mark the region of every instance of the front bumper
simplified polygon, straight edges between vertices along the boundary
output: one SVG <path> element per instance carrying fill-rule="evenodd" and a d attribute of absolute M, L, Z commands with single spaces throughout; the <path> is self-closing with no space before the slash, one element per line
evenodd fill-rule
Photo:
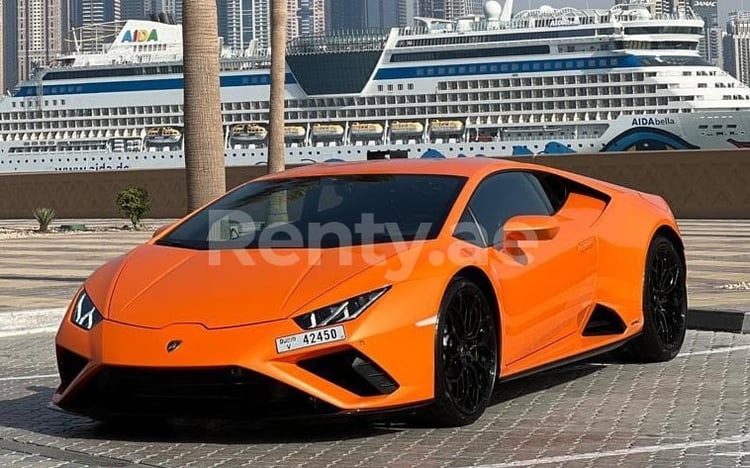
<path fill-rule="evenodd" d="M 90 331 L 83 331 L 65 319 L 56 338 L 61 383 L 53 398 L 53 404 L 66 411 L 98 417 L 117 414 L 186 417 L 278 417 L 312 414 L 354 413 L 385 410 L 420 404 L 434 397 L 434 324 L 422 317 L 406 313 L 387 321 L 373 319 L 376 314 L 367 314 L 359 320 L 344 324 L 346 340 L 280 353 L 276 349 L 276 338 L 300 333 L 299 328 L 290 320 L 223 329 L 210 329 L 194 324 L 178 324 L 159 329 L 147 329 L 106 320 Z M 169 353 L 167 344 L 178 339 L 182 343 Z"/>

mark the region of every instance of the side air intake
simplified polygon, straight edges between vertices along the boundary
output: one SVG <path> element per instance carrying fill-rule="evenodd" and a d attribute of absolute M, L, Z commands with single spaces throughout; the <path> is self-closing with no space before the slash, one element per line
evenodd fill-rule
<path fill-rule="evenodd" d="M 624 333 L 627 327 L 619 315 L 612 309 L 597 303 L 584 330 L 583 335 L 588 336 L 618 335 Z"/>
<path fill-rule="evenodd" d="M 376 364 L 363 354 L 353 349 L 348 349 L 302 361 L 298 363 L 300 367 L 353 393 L 360 396 L 370 396 L 391 394 L 399 388 L 395 380 Z"/>

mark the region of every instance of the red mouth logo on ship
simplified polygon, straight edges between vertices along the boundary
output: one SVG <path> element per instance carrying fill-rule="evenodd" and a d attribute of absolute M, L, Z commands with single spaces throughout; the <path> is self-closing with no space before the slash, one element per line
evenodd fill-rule
<path fill-rule="evenodd" d="M 732 144 L 736 146 L 737 148 L 741 148 L 750 149 L 750 141 L 745 141 L 745 142 L 734 140 L 736 139 L 728 139 L 727 141 Z"/>

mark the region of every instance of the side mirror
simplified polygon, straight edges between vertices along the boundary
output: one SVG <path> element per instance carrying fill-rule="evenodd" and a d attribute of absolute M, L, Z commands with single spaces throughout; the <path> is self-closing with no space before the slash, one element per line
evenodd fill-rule
<path fill-rule="evenodd" d="M 510 218 L 503 226 L 503 248 L 508 250 L 512 249 L 516 250 L 521 248 L 521 243 L 528 242 L 552 240 L 556 236 L 559 231 L 560 226 L 558 221 L 554 217 L 537 215 L 521 215 Z"/>
<path fill-rule="evenodd" d="M 172 224 L 168 224 L 160 226 L 156 229 L 151 238 L 155 238 L 159 236 L 165 231 L 173 226 Z"/>

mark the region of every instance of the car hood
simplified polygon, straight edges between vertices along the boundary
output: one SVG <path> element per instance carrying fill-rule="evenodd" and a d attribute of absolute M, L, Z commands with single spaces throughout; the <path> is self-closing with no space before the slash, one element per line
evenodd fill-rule
<path fill-rule="evenodd" d="M 286 318 L 303 310 L 305 305 L 343 282 L 404 251 L 403 245 L 383 244 L 374 246 L 327 249 L 281 250 L 200 251 L 153 245 L 140 246 L 123 259 L 116 274 L 111 266 L 101 268 L 101 274 L 110 276 L 109 281 L 94 274 L 87 284 L 103 286 L 109 282 L 108 305 L 102 312 L 108 320 L 149 328 L 162 328 L 173 324 L 198 323 L 208 328 L 221 328 L 262 323 Z M 91 296 L 95 300 L 105 298 L 100 291 Z"/>

